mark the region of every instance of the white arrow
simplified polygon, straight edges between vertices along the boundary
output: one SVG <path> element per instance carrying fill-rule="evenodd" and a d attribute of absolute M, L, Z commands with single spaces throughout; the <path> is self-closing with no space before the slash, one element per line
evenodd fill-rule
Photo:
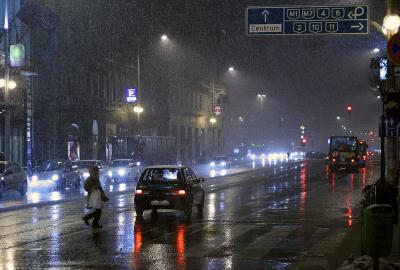
<path fill-rule="evenodd" d="M 364 27 L 364 25 L 360 22 L 356 25 L 352 25 L 351 28 L 355 28 L 359 30 L 357 31 L 361 31 Z"/>
<path fill-rule="evenodd" d="M 393 118 L 391 118 L 390 123 L 391 126 L 393 126 L 394 122 Z"/>
<path fill-rule="evenodd" d="M 268 10 L 264 10 L 262 13 L 263 16 L 264 14 L 264 20 L 266 24 L 267 21 L 267 17 L 270 13 L 269 14 Z"/>

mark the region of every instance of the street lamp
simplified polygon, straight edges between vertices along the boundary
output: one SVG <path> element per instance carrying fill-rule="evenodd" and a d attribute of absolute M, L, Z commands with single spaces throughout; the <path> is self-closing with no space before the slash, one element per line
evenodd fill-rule
<path fill-rule="evenodd" d="M 161 37 L 161 41 L 166 42 L 168 40 L 168 36 L 165 34 L 164 33 Z"/>
<path fill-rule="evenodd" d="M 217 121 L 215 117 L 211 117 L 209 120 L 212 126 L 212 137 L 211 152 L 212 156 L 214 156 L 214 133 L 215 125 Z"/>
<path fill-rule="evenodd" d="M 235 70 L 233 66 L 231 66 L 227 69 L 231 72 L 233 72 Z"/>
<path fill-rule="evenodd" d="M 373 51 L 375 53 L 379 53 L 380 51 L 380 49 L 378 48 L 374 48 Z"/>
<path fill-rule="evenodd" d="M 341 120 L 340 116 L 337 116 L 336 118 L 337 120 Z"/>
<path fill-rule="evenodd" d="M 258 94 L 257 97 L 258 98 L 260 99 L 261 109 L 262 113 L 263 111 L 263 101 L 265 97 L 266 99 L 266 95 L 264 94 Z"/>
<path fill-rule="evenodd" d="M 393 31 L 395 34 L 400 26 L 400 19 L 399 15 L 395 14 L 389 14 L 385 16 L 383 22 L 383 26 L 386 30 Z"/>

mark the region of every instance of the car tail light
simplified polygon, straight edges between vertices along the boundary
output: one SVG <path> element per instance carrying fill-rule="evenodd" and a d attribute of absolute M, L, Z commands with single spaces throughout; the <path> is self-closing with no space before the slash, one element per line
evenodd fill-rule
<path fill-rule="evenodd" d="M 181 196 L 182 196 L 186 195 L 186 191 L 182 189 L 178 190 L 175 191 L 171 193 L 174 195 Z"/>
<path fill-rule="evenodd" d="M 356 161 L 353 159 L 351 159 L 351 162 L 354 163 Z"/>
<path fill-rule="evenodd" d="M 331 160 L 334 162 L 336 162 L 336 159 L 334 158 Z"/>
<path fill-rule="evenodd" d="M 136 189 L 135 194 L 138 195 L 144 195 L 149 194 L 149 191 L 141 189 Z"/>
<path fill-rule="evenodd" d="M 365 161 L 367 157 L 365 156 L 363 156 L 363 158 Z"/>

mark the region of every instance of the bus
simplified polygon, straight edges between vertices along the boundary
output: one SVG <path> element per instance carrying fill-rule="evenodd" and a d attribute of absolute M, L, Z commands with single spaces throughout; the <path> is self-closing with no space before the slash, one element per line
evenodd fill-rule
<path fill-rule="evenodd" d="M 359 150 L 357 137 L 353 136 L 331 136 L 330 140 L 329 157 L 329 166 L 332 171 L 336 171 L 340 169 L 347 169 L 351 171 L 358 171 L 359 163 Z"/>
<path fill-rule="evenodd" d="M 167 136 L 117 136 L 112 138 L 112 148 L 111 159 L 132 159 L 143 164 L 149 165 L 154 164 L 176 164 L 177 158 L 176 138 Z"/>

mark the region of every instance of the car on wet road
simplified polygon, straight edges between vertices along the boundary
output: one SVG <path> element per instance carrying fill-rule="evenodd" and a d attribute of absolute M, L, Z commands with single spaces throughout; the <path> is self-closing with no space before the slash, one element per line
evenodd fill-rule
<path fill-rule="evenodd" d="M 226 169 L 231 167 L 231 162 L 228 157 L 224 156 L 217 156 L 213 158 L 212 158 L 209 165 L 211 169 Z"/>
<path fill-rule="evenodd" d="M 27 184 L 28 186 L 27 178 L 27 174 L 25 170 L 23 170 L 19 164 L 7 161 L 0 161 L 0 199 L 4 196 L 7 191 L 14 190 L 19 191 L 21 195 L 25 195 L 27 191 Z"/>
<path fill-rule="evenodd" d="M 107 174 L 108 170 L 108 166 L 104 161 L 100 160 L 80 160 L 78 163 L 78 171 L 82 184 L 89 176 L 89 168 L 93 166 L 98 166 L 99 170 L 99 174 L 100 180 L 104 185 L 108 180 L 108 176 Z"/>
<path fill-rule="evenodd" d="M 184 211 L 186 218 L 190 220 L 192 213 L 192 207 L 197 206 L 198 216 L 202 216 L 204 205 L 204 198 L 205 194 L 201 184 L 204 180 L 204 178 L 198 178 L 192 170 L 191 168 L 183 166 L 161 165 L 159 166 L 151 166 L 146 168 L 141 175 L 136 187 L 134 202 L 136 212 L 138 217 L 141 218 L 144 210 L 152 210 L 152 214 L 157 214 L 157 209 L 172 209 Z"/>
<path fill-rule="evenodd" d="M 107 174 L 108 176 L 108 180 L 113 183 L 119 183 L 129 181 L 136 180 L 139 178 L 140 170 L 139 172 L 139 167 L 140 163 L 136 162 L 132 159 L 116 159 L 111 162 L 111 163 L 108 168 Z"/>
<path fill-rule="evenodd" d="M 32 175 L 30 185 L 33 188 L 48 188 L 61 190 L 67 187 L 79 188 L 81 181 L 78 171 L 71 161 L 53 160 L 48 160 L 38 167 L 34 174 Z"/>

